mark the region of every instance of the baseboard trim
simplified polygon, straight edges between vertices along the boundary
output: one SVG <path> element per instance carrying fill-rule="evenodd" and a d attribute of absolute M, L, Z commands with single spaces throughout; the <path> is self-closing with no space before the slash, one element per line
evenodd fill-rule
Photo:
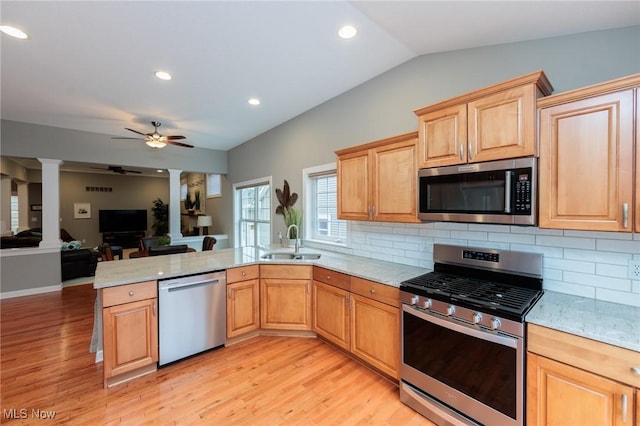
<path fill-rule="evenodd" d="M 5 299 L 19 297 L 34 295 L 45 293 L 53 292 L 62 290 L 62 285 L 61 284 L 57 285 L 44 287 L 40 287 L 29 289 L 21 290 L 6 292 L 0 292 L 0 299 Z"/>

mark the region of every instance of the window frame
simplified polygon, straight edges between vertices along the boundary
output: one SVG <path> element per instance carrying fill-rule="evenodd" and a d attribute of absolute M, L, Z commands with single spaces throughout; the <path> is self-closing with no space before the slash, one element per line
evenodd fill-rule
<path fill-rule="evenodd" d="M 209 199 L 214 198 L 218 198 L 222 197 L 222 175 L 218 173 L 208 173 L 205 175 L 206 187 L 206 198 Z M 210 178 L 213 176 L 217 176 L 218 182 L 218 189 L 219 191 L 215 193 L 210 193 Z"/>
<path fill-rule="evenodd" d="M 327 163 L 327 164 L 306 168 L 302 170 L 303 180 L 303 202 L 304 208 L 303 235 L 306 236 L 305 241 L 309 241 L 315 243 L 343 247 L 347 247 L 349 242 L 349 237 L 350 225 L 349 221 L 344 221 L 346 225 L 345 230 L 345 238 L 340 242 L 329 239 L 316 238 L 316 233 L 314 229 L 315 217 L 317 210 L 315 203 L 314 179 L 324 176 L 337 176 L 337 167 L 336 163 Z M 337 208 L 337 200 L 336 202 L 336 210 Z"/>
<path fill-rule="evenodd" d="M 269 186 L 269 221 L 259 220 L 249 221 L 257 224 L 260 223 L 268 223 L 268 230 L 269 240 L 266 244 L 271 244 L 272 236 L 273 219 L 272 204 L 273 197 L 271 193 L 273 187 L 272 182 L 272 176 L 261 178 L 259 178 L 233 184 L 234 214 L 234 247 L 240 247 L 242 235 L 241 230 L 242 224 L 245 222 L 242 217 L 242 209 L 241 190 L 246 188 L 264 186 Z M 256 241 L 256 246 L 263 247 L 259 246 Z"/>

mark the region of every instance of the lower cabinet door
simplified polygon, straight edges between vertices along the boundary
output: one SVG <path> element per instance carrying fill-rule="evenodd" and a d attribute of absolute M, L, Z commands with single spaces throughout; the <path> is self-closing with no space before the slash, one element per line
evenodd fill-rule
<path fill-rule="evenodd" d="M 243 281 L 227 285 L 227 338 L 233 338 L 259 329 L 259 279 Z"/>
<path fill-rule="evenodd" d="M 158 362 L 158 337 L 157 298 L 153 298 L 109 307 L 103 309 L 104 355 L 104 377 L 109 378 Z"/>
<path fill-rule="evenodd" d="M 400 351 L 399 353 L 400 318 L 399 307 L 392 306 L 351 293 L 351 352 L 376 368 L 393 378 L 398 379 L 399 373 Z"/>
<path fill-rule="evenodd" d="M 293 330 L 311 330 L 311 280 L 287 279 L 260 279 L 261 319 L 261 328 L 266 329 Z"/>
<path fill-rule="evenodd" d="M 527 425 L 539 426 L 591 425 L 595 426 L 616 425 L 634 425 L 634 389 L 603 377 L 582 370 L 529 352 L 527 372 Z"/>
<path fill-rule="evenodd" d="M 350 327 L 349 314 L 350 310 L 349 299 L 349 292 L 339 288 L 316 281 L 314 281 L 313 288 L 313 298 L 314 302 L 313 317 L 313 321 L 314 331 L 336 345 L 348 351 L 350 343 Z"/>

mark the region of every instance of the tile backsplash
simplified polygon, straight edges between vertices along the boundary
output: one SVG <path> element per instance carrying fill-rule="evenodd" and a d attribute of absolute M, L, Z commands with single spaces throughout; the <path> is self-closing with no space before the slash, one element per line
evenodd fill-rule
<path fill-rule="evenodd" d="M 442 222 L 414 224 L 367 222 L 350 221 L 348 246 L 333 250 L 360 256 L 427 268 L 433 268 L 433 244 L 438 243 L 485 248 L 496 248 L 518 251 L 542 253 L 544 266 L 543 279 L 545 289 L 569 294 L 640 307 L 640 280 L 628 279 L 628 264 L 631 259 L 640 260 L 640 234 L 539 229 L 535 227 L 450 223 Z"/>

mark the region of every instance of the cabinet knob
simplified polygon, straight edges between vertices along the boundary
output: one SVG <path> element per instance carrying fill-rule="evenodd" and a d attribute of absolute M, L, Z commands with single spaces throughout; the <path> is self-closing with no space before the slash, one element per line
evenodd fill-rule
<path fill-rule="evenodd" d="M 329 280 L 331 279 L 331 276 L 329 275 L 327 275 L 326 279 Z"/>
<path fill-rule="evenodd" d="M 129 296 L 134 296 L 135 292 L 133 291 L 129 291 Z"/>
<path fill-rule="evenodd" d="M 375 289 L 372 288 L 370 291 L 371 294 L 374 294 L 375 293 Z"/>
<path fill-rule="evenodd" d="M 246 272 L 243 271 L 242 274 L 243 277 L 246 276 Z"/>
<path fill-rule="evenodd" d="M 631 367 L 631 372 L 636 375 L 640 375 L 640 367 Z"/>

